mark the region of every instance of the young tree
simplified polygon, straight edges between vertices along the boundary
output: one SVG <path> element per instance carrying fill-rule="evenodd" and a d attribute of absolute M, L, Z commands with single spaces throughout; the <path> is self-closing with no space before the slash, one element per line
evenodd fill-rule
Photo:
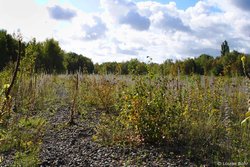
<path fill-rule="evenodd" d="M 76 54 L 76 53 L 71 52 L 66 54 L 65 55 L 65 60 L 66 68 L 69 73 L 73 73 L 73 74 L 78 72 L 85 73 L 93 73 L 94 69 L 94 65 L 92 61 L 88 58 L 81 55 Z"/>
<path fill-rule="evenodd" d="M 196 67 L 196 73 L 203 75 L 209 75 L 209 72 L 210 74 L 212 68 L 212 64 L 214 59 L 212 56 L 205 54 L 200 55 L 198 58 L 195 59 Z"/>
<path fill-rule="evenodd" d="M 228 47 L 228 42 L 226 40 L 222 43 L 221 48 L 221 56 L 224 56 L 230 52 L 229 45 Z"/>
<path fill-rule="evenodd" d="M 8 50 L 7 45 L 7 39 L 6 35 L 7 35 L 6 31 L 2 30 L 0 32 L 0 60 L 1 58 L 0 65 L 0 70 L 2 70 L 5 66 L 9 60 Z"/>
<path fill-rule="evenodd" d="M 18 41 L 15 39 L 9 34 L 6 33 L 8 32 L 4 30 L 0 30 L 0 64 L 0 70 L 2 70 L 9 62 L 13 62 L 13 63 L 17 60 L 18 52 Z M 22 47 L 22 53 L 24 53 L 24 48 L 25 48 L 23 43 L 21 43 Z M 21 56 L 23 56 L 22 54 Z"/>
<path fill-rule="evenodd" d="M 65 69 L 63 63 L 64 60 L 63 55 L 64 54 L 62 50 L 59 45 L 58 41 L 56 41 L 53 39 L 48 39 L 44 42 L 43 47 L 45 68 L 46 72 L 50 74 L 54 72 L 59 73 L 61 73 L 65 71 Z"/>

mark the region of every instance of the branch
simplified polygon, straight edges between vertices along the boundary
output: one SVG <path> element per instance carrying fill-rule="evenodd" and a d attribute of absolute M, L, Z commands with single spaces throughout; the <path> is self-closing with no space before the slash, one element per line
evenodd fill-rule
<path fill-rule="evenodd" d="M 19 70 L 21 55 L 21 40 L 19 40 L 18 43 L 18 50 L 17 61 L 15 69 L 11 82 L 10 86 L 8 88 L 5 93 L 6 100 L 5 100 L 3 105 L 1 109 L 1 113 L 2 113 L 0 117 L 3 115 L 5 107 L 10 97 L 11 96 L 9 96 L 14 85 L 15 81 L 17 77 L 18 70 Z"/>

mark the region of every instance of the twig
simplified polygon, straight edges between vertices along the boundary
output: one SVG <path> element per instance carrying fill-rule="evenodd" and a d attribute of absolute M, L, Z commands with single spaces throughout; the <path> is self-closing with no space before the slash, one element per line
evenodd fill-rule
<path fill-rule="evenodd" d="M 11 96 L 9 96 L 14 85 L 15 81 L 17 77 L 18 70 L 19 70 L 21 55 L 21 40 L 19 40 L 18 43 L 18 50 L 17 61 L 15 69 L 11 82 L 10 86 L 8 87 L 6 92 L 5 93 L 6 100 L 5 101 L 3 105 L 1 110 L 3 114 L 4 112 L 5 106 L 8 101 L 10 97 Z"/>
<path fill-rule="evenodd" d="M 79 77 L 77 72 L 76 78 L 75 87 L 73 100 L 70 113 L 70 119 L 68 123 L 70 125 L 71 125 L 75 124 L 74 120 L 74 116 L 76 109 L 76 102 L 78 94 L 79 84 Z"/>

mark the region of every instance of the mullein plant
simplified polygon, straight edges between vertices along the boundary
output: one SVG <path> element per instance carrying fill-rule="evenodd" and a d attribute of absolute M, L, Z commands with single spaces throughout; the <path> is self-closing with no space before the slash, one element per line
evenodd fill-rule
<path fill-rule="evenodd" d="M 6 96 L 8 90 L 10 86 L 10 84 L 4 84 L 3 88 L 0 94 L 1 94 L 1 98 L 0 103 L 1 101 L 0 107 L 1 105 L 0 120 L 0 124 L 3 124 L 4 122 L 4 118 L 3 118 L 6 113 L 10 113 L 8 111 L 10 110 L 12 105 L 11 104 L 11 99 L 12 99 L 10 95 L 8 95 Z"/>
<path fill-rule="evenodd" d="M 249 130 L 250 126 L 250 98 L 248 101 L 248 110 L 245 114 L 245 118 L 241 123 L 241 124 L 243 127 L 243 133 L 242 138 L 243 136 L 243 141 L 242 146 L 244 151 L 244 148 L 248 150 L 249 150 L 250 146 L 249 142 L 250 136 Z M 246 77 L 250 80 L 250 76 L 247 72 L 246 67 L 246 57 L 244 54 L 241 59 L 244 73 Z M 243 159 L 248 161 L 249 159 L 249 152 L 242 153 L 243 157 L 242 157 Z"/>
<path fill-rule="evenodd" d="M 17 78 L 17 74 L 19 70 L 21 55 L 21 45 L 22 47 L 21 40 L 22 40 L 21 36 L 19 36 L 18 45 L 18 52 L 17 61 L 14 72 L 12 78 L 11 83 L 9 84 L 5 84 L 3 88 L 4 92 L 4 96 L 3 101 L 1 108 L 0 115 L 0 123 L 5 126 L 7 125 L 7 123 L 3 116 L 7 116 L 7 118 L 10 118 L 10 113 L 12 109 L 12 99 L 11 94 L 10 96 L 13 87 L 15 83 Z"/>
<path fill-rule="evenodd" d="M 241 123 L 242 125 L 247 124 L 248 124 L 248 123 L 250 120 L 250 98 L 248 101 L 248 110 L 245 115 L 246 117 L 245 118 Z M 245 75 L 248 79 L 250 79 L 250 75 L 247 73 L 246 68 L 246 56 L 245 55 L 241 57 L 242 64 L 243 68 L 243 71 Z"/>

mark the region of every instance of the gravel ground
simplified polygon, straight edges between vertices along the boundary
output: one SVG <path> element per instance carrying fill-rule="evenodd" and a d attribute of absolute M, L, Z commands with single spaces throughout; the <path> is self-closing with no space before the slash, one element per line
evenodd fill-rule
<path fill-rule="evenodd" d="M 135 148 L 127 148 L 115 146 L 113 147 L 106 147 L 92 141 L 92 136 L 95 132 L 93 127 L 89 126 L 98 121 L 98 116 L 100 112 L 94 111 L 88 118 L 82 119 L 79 118 L 75 119 L 76 125 L 66 126 L 68 120 L 69 111 L 66 109 L 60 109 L 50 120 L 52 126 L 48 128 L 43 140 L 42 150 L 40 155 L 41 161 L 40 167 L 56 166 L 65 167 L 92 166 L 96 166 L 100 167 L 105 166 L 174 166 L 195 166 L 187 159 L 182 156 L 178 156 L 166 151 L 165 152 L 160 148 L 151 147 L 147 146 L 143 146 Z"/>
<path fill-rule="evenodd" d="M 166 151 L 162 148 L 151 146 L 141 146 L 136 148 L 116 146 L 111 147 L 109 146 L 103 146 L 93 141 L 91 137 L 95 134 L 94 127 L 97 123 L 101 112 L 97 111 L 90 112 L 82 118 L 80 115 L 76 116 L 75 124 L 71 126 L 67 125 L 69 113 L 69 109 L 65 108 L 61 108 L 52 116 L 47 113 L 45 116 L 48 117 L 49 125 L 44 135 L 40 155 L 40 162 L 39 167 L 92 167 L 90 166 L 96 167 L 113 166 L 117 167 L 122 166 L 128 166 L 132 167 L 137 166 L 178 166 L 182 167 L 185 166 L 196 166 L 183 156 L 176 155 L 169 151 Z M 0 167 L 7 167 L 12 165 L 14 152 L 9 152 L 2 155 L 4 160 L 0 165 Z"/>

